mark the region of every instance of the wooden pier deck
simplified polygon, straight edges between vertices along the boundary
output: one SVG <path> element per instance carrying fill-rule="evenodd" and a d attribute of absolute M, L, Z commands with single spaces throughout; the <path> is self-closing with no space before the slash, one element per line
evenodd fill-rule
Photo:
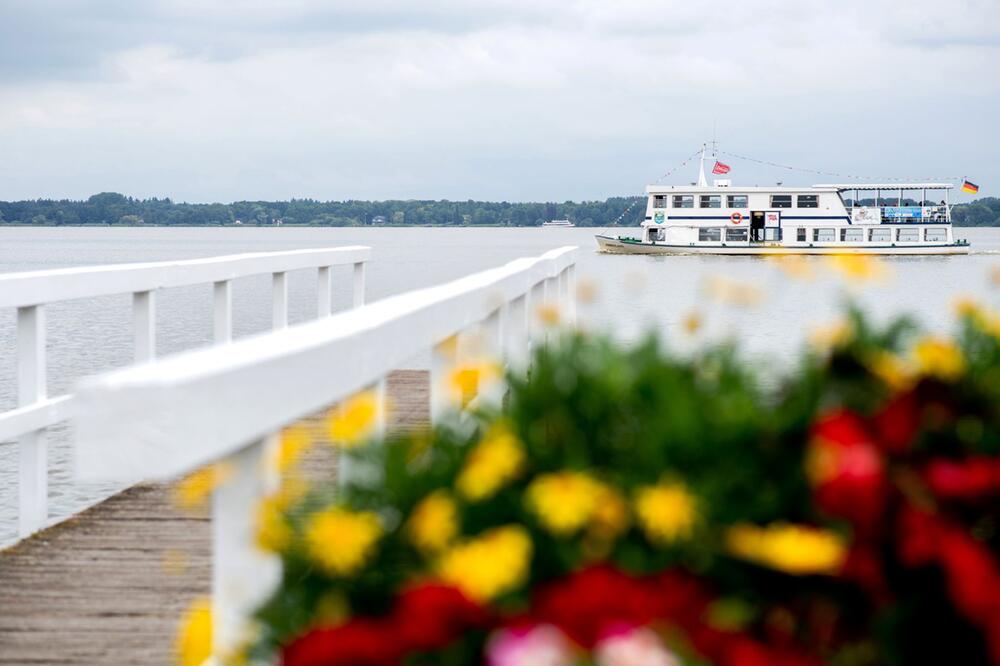
<path fill-rule="evenodd" d="M 193 598 L 209 594 L 211 577 L 210 524 L 207 509 L 192 514 L 179 511 L 171 500 L 171 485 L 144 485 L 127 489 L 71 519 L 0 552 L 0 664 L 171 664 L 177 619 Z M 426 371 L 396 371 L 389 376 L 387 390 L 392 409 L 389 415 L 389 428 L 410 428 L 428 423 L 429 382 Z M 317 478 L 333 473 L 335 466 L 334 456 L 320 454 L 306 460 L 306 474 Z"/>

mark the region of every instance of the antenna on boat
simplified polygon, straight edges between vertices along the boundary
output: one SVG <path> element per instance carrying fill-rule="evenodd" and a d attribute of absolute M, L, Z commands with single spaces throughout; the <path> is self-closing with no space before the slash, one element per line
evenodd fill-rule
<path fill-rule="evenodd" d="M 705 174 L 704 166 L 705 160 L 706 146 L 707 145 L 703 144 L 701 152 L 699 173 L 698 184 L 699 187 L 707 187 L 708 185 L 707 180 Z"/>

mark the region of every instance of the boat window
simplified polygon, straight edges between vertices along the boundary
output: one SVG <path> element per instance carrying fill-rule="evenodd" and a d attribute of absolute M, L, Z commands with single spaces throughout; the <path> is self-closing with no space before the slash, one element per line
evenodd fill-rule
<path fill-rule="evenodd" d="M 819 228 L 813 230 L 813 239 L 817 242 L 834 242 L 836 239 L 835 229 L 829 228 Z"/>
<path fill-rule="evenodd" d="M 667 208 L 667 195 L 655 195 L 653 198 L 653 208 Z"/>
<path fill-rule="evenodd" d="M 780 241 L 782 237 L 781 229 L 777 227 L 768 227 L 764 229 L 764 241 Z"/>
<path fill-rule="evenodd" d="M 748 208 L 748 199 L 747 195 L 727 195 L 727 207 L 732 208 Z"/>
<path fill-rule="evenodd" d="M 694 195 L 673 195 L 673 208 L 694 208 Z"/>
<path fill-rule="evenodd" d="M 747 241 L 748 237 L 748 230 L 744 228 L 726 228 L 726 241 Z"/>
<path fill-rule="evenodd" d="M 702 195 L 700 198 L 700 208 L 721 208 L 721 195 Z"/>
<path fill-rule="evenodd" d="M 862 229 L 858 228 L 841 228 L 841 241 L 848 242 L 864 242 L 864 234 Z"/>
<path fill-rule="evenodd" d="M 797 206 L 800 208 L 818 208 L 818 195 L 798 195 L 797 200 Z"/>
<path fill-rule="evenodd" d="M 722 228 L 699 228 L 699 241 L 720 241 Z"/>
<path fill-rule="evenodd" d="M 897 241 L 902 242 L 919 242 L 919 229 L 897 229 Z"/>
<path fill-rule="evenodd" d="M 806 242 L 807 238 L 806 228 L 797 228 L 797 242 Z"/>
<path fill-rule="evenodd" d="M 771 195 L 771 208 L 792 208 L 792 195 Z"/>
<path fill-rule="evenodd" d="M 891 230 L 887 228 L 870 229 L 869 240 L 873 242 L 891 242 Z"/>
<path fill-rule="evenodd" d="M 925 229 L 925 240 L 932 242 L 945 242 L 947 239 L 947 233 L 945 229 Z"/>

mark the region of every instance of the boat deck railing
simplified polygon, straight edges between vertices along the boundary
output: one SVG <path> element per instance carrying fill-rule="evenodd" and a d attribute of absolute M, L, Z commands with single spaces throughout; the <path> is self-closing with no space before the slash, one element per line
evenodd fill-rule
<path fill-rule="evenodd" d="M 84 480 L 110 480 L 129 483 L 172 479 L 212 463 L 223 462 L 227 479 L 212 490 L 212 570 L 213 643 L 216 654 L 223 654 L 242 638 L 241 629 L 248 614 L 272 589 L 280 574 L 280 561 L 255 547 L 252 509 L 279 482 L 273 450 L 281 429 L 364 391 L 380 388 L 389 373 L 419 355 L 430 352 L 430 416 L 433 423 L 454 406 L 446 381 L 465 339 L 476 338 L 487 356 L 517 364 L 526 362 L 531 344 L 549 334 L 544 322 L 532 314 L 542 306 L 557 307 L 565 320 L 573 320 L 576 247 L 564 247 L 535 258 L 522 259 L 436 287 L 406 293 L 315 321 L 247 338 L 221 347 L 191 351 L 103 375 L 81 384 L 77 399 L 77 472 Z M 483 398 L 502 398 L 502 385 Z"/>
<path fill-rule="evenodd" d="M 232 339 L 232 310 L 231 281 L 243 277 L 270 273 L 273 296 L 273 328 L 284 328 L 288 321 L 288 272 L 303 269 L 317 270 L 317 318 L 331 314 L 333 267 L 353 265 L 353 306 L 364 304 L 366 262 L 371 258 L 370 248 L 361 246 L 241 254 L 200 259 L 146 263 L 135 263 L 25 272 L 0 275 L 0 308 L 16 308 L 17 350 L 17 408 L 0 413 L 0 442 L 18 442 L 18 538 L 22 538 L 69 516 L 65 515 L 49 516 L 48 495 L 48 457 L 44 429 L 71 418 L 76 408 L 76 395 L 48 396 L 45 307 L 54 302 L 131 293 L 135 364 L 153 360 L 156 348 L 157 290 L 167 288 L 211 283 L 214 302 L 214 343 L 221 344 Z"/>

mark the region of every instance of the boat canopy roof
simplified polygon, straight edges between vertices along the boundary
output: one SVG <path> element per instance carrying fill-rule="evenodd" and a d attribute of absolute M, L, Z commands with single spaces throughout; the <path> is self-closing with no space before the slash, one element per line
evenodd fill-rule
<path fill-rule="evenodd" d="M 768 193 L 799 193 L 822 192 L 838 192 L 837 186 L 825 186 L 810 185 L 796 187 L 778 186 L 754 186 L 716 185 L 701 186 L 695 185 L 665 185 L 658 184 L 646 186 L 647 194 L 680 193 L 690 194 L 713 193 L 723 193 L 732 192 L 738 194 L 761 192 Z"/>
<path fill-rule="evenodd" d="M 867 184 L 859 183 L 857 184 L 830 184 L 816 185 L 817 188 L 834 188 L 839 191 L 852 190 L 913 190 L 936 189 L 948 190 L 954 188 L 954 185 L 949 183 L 899 183 Z"/>

